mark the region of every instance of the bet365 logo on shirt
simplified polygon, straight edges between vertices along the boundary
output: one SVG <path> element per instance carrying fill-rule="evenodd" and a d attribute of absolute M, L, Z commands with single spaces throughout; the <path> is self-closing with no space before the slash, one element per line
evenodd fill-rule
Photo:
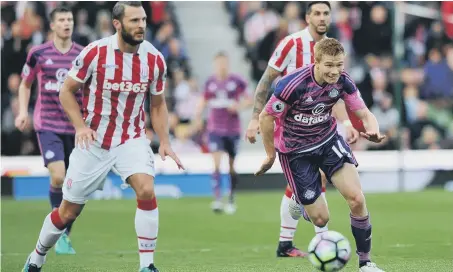
<path fill-rule="evenodd" d="M 138 93 L 147 92 L 148 90 L 148 83 L 133 83 L 129 81 L 127 82 L 116 83 L 112 83 L 107 80 L 104 80 L 103 86 L 103 90 L 113 91 L 130 92 L 134 92 Z"/>

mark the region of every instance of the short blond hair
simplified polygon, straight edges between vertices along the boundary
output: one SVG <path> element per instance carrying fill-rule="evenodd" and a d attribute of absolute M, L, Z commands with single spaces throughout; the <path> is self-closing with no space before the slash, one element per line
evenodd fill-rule
<path fill-rule="evenodd" d="M 314 50 L 315 58 L 316 62 L 320 62 L 322 58 L 323 55 L 336 56 L 341 54 L 345 54 L 345 52 L 344 48 L 341 43 L 337 40 L 333 38 L 325 38 L 315 44 Z"/>

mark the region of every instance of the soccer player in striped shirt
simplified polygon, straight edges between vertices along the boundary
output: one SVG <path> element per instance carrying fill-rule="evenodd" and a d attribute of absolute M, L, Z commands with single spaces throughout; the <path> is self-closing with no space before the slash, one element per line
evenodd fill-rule
<path fill-rule="evenodd" d="M 246 133 L 248 140 L 253 144 L 256 140 L 256 135 L 259 129 L 258 116 L 263 109 L 266 102 L 271 85 L 279 76 L 284 75 L 293 71 L 298 68 L 306 66 L 314 62 L 314 55 L 313 50 L 315 43 L 324 38 L 325 38 L 331 21 L 331 12 L 330 3 L 326 1 L 315 1 L 308 4 L 306 19 L 308 23 L 308 27 L 303 30 L 287 36 L 280 42 L 270 59 L 267 68 L 258 84 L 255 96 L 253 115 Z M 299 220 L 292 219 L 288 209 L 293 193 L 289 185 L 286 190 L 281 202 L 280 212 L 281 222 L 279 242 L 277 250 L 277 257 L 303 257 L 307 255 L 295 247 L 292 243 Z M 358 133 L 351 125 L 344 104 L 341 99 L 333 109 L 335 117 L 344 125 L 347 139 L 349 143 L 355 142 L 358 137 Z M 325 176 L 321 171 L 323 196 L 325 196 Z M 321 228 L 315 227 L 315 232 L 320 233 L 327 230 L 327 226 Z"/>
<path fill-rule="evenodd" d="M 44 165 L 48 168 L 50 176 L 50 185 L 49 196 L 52 209 L 59 207 L 62 201 L 62 188 L 64 179 L 69 163 L 69 155 L 74 147 L 75 137 L 74 139 L 75 130 L 61 106 L 59 99 L 59 91 L 72 65 L 72 62 L 82 50 L 82 46 L 77 44 L 71 40 L 74 24 L 72 11 L 63 7 L 58 7 L 50 13 L 50 26 L 54 36 L 53 40 L 32 48 L 29 53 L 22 72 L 22 80 L 19 90 L 19 104 L 20 110 L 15 122 L 16 127 L 22 132 L 28 124 L 28 108 L 32 83 L 38 76 L 38 94 L 33 117 L 34 127 L 44 161 Z M 55 249 L 57 254 L 75 254 L 68 236 L 73 224 L 69 224 L 66 230 L 57 243 Z M 82 93 L 79 89 L 76 94 L 77 101 L 81 106 Z"/>
<path fill-rule="evenodd" d="M 344 70 L 345 51 L 340 42 L 331 38 L 327 38 L 315 44 L 315 64 L 298 69 L 279 80 L 274 89 L 273 94 L 259 118 L 263 141 L 267 157 L 256 175 L 261 175 L 271 168 L 276 158 L 276 149 L 279 155 L 279 160 L 285 176 L 295 196 L 295 200 L 290 207 L 295 217 L 303 215 L 306 220 L 321 228 L 325 226 L 329 220 L 329 213 L 326 201 L 321 195 L 320 168 L 324 172 L 328 179 L 344 197 L 349 206 L 351 227 L 356 243 L 360 272 L 383 272 L 370 259 L 372 232 L 369 214 L 361 187 L 357 168 L 357 163 L 347 142 L 338 134 L 336 120 L 331 116 L 332 108 L 340 98 L 344 100 L 347 106 L 363 123 L 366 131 L 360 134 L 371 142 L 379 143 L 386 137 L 380 134 L 377 120 L 364 103 L 354 82 Z"/>
<path fill-rule="evenodd" d="M 45 219 L 36 247 L 27 259 L 24 270 L 29 272 L 40 271 L 47 253 L 70 223 L 76 220 L 87 200 L 88 196 L 98 189 L 102 189 L 107 175 L 113 168 L 121 176 L 122 180 L 134 189 L 137 199 L 137 206 L 135 216 L 135 228 L 137 236 L 140 272 L 159 272 L 154 263 L 154 254 L 156 247 L 159 219 L 159 215 L 154 188 L 154 155 L 145 132 L 145 118 L 144 101 L 149 95 L 152 125 L 160 140 L 159 154 L 163 160 L 168 155 L 176 162 L 179 168 L 184 168 L 170 146 L 168 131 L 168 112 L 165 100 L 164 89 L 166 77 L 166 65 L 162 54 L 150 43 L 144 40 L 146 24 L 146 14 L 140 1 L 117 2 L 113 9 L 112 16 L 116 34 L 94 42 L 85 47 L 75 61 L 60 91 L 60 102 L 76 130 L 75 140 L 76 146 L 71 153 L 69 166 L 63 187 L 63 201 L 59 208 L 51 212 Z M 83 89 L 82 115 L 75 94 L 79 88 Z"/>

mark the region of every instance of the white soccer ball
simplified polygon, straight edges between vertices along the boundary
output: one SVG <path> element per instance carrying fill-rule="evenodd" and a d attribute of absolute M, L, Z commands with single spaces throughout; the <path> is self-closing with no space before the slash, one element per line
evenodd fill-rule
<path fill-rule="evenodd" d="M 342 269 L 350 259 L 351 251 L 350 244 L 346 237 L 339 233 L 334 231 L 326 231 L 326 232 L 316 235 L 311 241 L 308 247 L 309 256 L 308 257 L 313 266 L 319 270 L 329 272 L 338 271 Z"/>

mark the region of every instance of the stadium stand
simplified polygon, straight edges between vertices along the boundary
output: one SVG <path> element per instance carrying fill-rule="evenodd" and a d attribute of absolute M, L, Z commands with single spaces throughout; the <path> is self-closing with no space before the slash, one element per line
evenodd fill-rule
<path fill-rule="evenodd" d="M 402 63 L 395 63 L 392 51 L 393 47 L 392 36 L 394 32 L 391 17 L 395 5 L 390 2 L 332 2 L 332 23 L 328 36 L 339 39 L 348 50 L 348 70 L 358 84 L 365 102 L 377 117 L 383 132 L 390 136 L 387 142 L 376 146 L 360 142 L 353 148 L 361 150 L 392 150 L 398 147 L 398 138 L 402 140 L 403 149 L 447 149 L 453 147 L 453 59 L 452 26 L 451 22 L 452 4 L 447 2 L 427 2 L 416 3 L 442 12 L 434 19 L 407 15 L 404 34 L 405 55 Z M 306 2 L 268 2 L 260 1 L 244 2 L 227 1 L 225 7 L 231 16 L 230 24 L 241 34 L 238 42 L 248 49 L 246 57 L 252 64 L 252 78 L 257 82 L 266 68 L 268 60 L 279 41 L 289 33 L 301 30 L 306 27 L 305 16 Z M 403 103 L 399 112 L 396 101 L 395 83 L 402 83 Z M 401 137 L 397 137 L 398 128 L 401 128 Z M 398 69 L 398 64 L 404 68 Z"/>

